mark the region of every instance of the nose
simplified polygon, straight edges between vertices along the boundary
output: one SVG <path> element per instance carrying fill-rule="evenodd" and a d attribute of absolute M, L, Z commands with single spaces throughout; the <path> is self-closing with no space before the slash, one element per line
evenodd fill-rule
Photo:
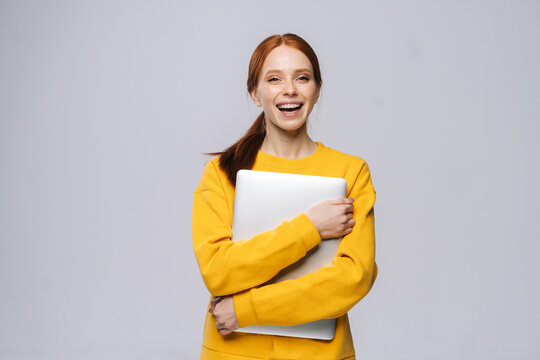
<path fill-rule="evenodd" d="M 286 82 L 284 86 L 283 93 L 285 95 L 296 95 L 297 93 L 297 91 L 294 82 L 288 81 L 290 82 Z"/>

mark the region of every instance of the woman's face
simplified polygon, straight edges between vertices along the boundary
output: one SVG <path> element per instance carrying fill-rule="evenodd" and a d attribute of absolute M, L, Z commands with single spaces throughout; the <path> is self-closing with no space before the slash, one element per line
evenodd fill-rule
<path fill-rule="evenodd" d="M 290 46 L 280 45 L 269 53 L 263 65 L 259 82 L 257 88 L 251 95 L 256 105 L 263 108 L 265 115 L 267 131 L 271 131 L 270 127 L 276 127 L 285 131 L 296 131 L 305 124 L 311 111 L 319 96 L 319 88 L 314 80 L 312 66 L 308 58 L 300 51 Z"/>

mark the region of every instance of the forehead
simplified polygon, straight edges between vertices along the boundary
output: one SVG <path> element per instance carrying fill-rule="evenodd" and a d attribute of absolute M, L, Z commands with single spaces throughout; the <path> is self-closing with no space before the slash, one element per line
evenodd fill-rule
<path fill-rule="evenodd" d="M 307 68 L 313 71 L 311 63 L 305 54 L 298 49 L 285 45 L 280 45 L 272 50 L 268 55 L 263 65 L 262 71 L 263 75 L 270 70 L 279 70 L 283 72 L 293 72 L 298 69 L 303 68 Z"/>

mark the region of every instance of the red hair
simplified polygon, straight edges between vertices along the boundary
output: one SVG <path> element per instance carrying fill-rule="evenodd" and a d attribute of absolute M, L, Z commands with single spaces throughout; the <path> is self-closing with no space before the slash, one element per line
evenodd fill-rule
<path fill-rule="evenodd" d="M 208 155 L 220 155 L 219 163 L 220 167 L 226 174 L 231 183 L 235 186 L 237 171 L 241 169 L 251 169 L 255 161 L 258 152 L 266 134 L 264 110 L 258 117 L 242 138 L 222 152 L 206 153 Z M 264 39 L 253 52 L 249 65 L 247 84 L 247 89 L 250 94 L 257 88 L 260 78 L 264 62 L 271 51 L 281 45 L 287 45 L 301 51 L 309 60 L 312 65 L 314 80 L 320 89 L 322 84 L 322 80 L 317 56 L 309 44 L 303 39 L 297 35 L 291 33 L 287 33 L 282 35 L 277 34 Z"/>

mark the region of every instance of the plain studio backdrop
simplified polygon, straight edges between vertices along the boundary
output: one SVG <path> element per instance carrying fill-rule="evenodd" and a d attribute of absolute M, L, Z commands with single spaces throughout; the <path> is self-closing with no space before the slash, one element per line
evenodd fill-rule
<path fill-rule="evenodd" d="M 358 359 L 540 359 L 539 225 L 540 9 L 539 1 L 272 1 L 175 2 L 167 1 L 1 1 L 0 6 L 0 160 L 1 164 L 0 235 L 0 358 L 8 360 L 70 359 L 198 359 L 209 294 L 202 281 L 191 245 L 191 200 L 207 158 L 200 153 L 222 150 L 243 135 L 260 111 L 249 100 L 245 86 L 249 59 L 257 44 L 271 34 L 293 32 L 307 39 L 319 57 L 324 84 L 319 104 L 309 119 L 309 135 L 328 146 L 364 158 L 370 166 L 377 195 L 376 214 L 377 262 L 381 271 L 372 291 L 349 312 Z"/>

